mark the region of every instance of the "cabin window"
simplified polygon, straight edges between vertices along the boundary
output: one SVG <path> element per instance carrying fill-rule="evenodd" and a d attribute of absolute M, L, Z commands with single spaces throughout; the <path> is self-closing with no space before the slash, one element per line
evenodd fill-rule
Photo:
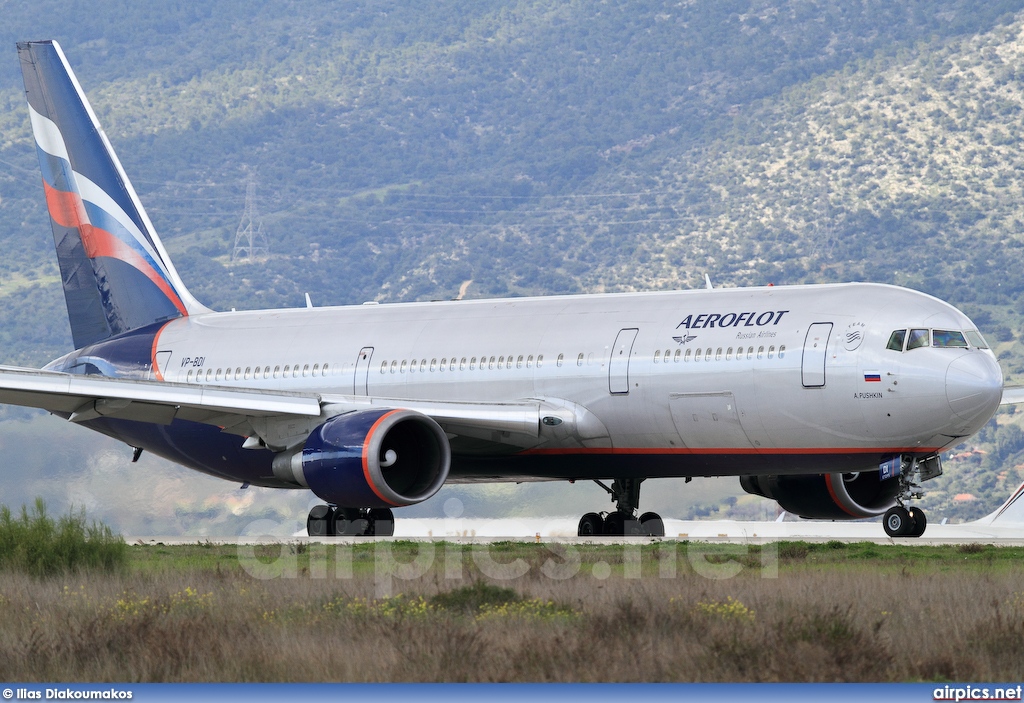
<path fill-rule="evenodd" d="M 909 350 L 929 346 L 929 331 L 926 329 L 911 329 L 906 349 Z"/>
<path fill-rule="evenodd" d="M 692 349 L 687 349 L 684 356 L 684 363 L 690 361 L 691 359 L 692 353 Z"/>
<path fill-rule="evenodd" d="M 526 367 L 528 368 L 532 368 L 533 360 L 533 355 L 528 355 L 527 358 L 526 363 Z"/>
<path fill-rule="evenodd" d="M 694 362 L 701 361 L 703 352 L 701 348 L 697 348 L 697 349 L 694 355 Z"/>
<path fill-rule="evenodd" d="M 473 356 L 470 360 L 469 367 L 470 370 L 475 370 L 477 358 Z"/>
<path fill-rule="evenodd" d="M 560 368 L 563 364 L 564 359 L 564 355 L 563 354 L 559 354 L 556 360 L 556 366 Z"/>
<path fill-rule="evenodd" d="M 723 349 L 719 347 L 716 351 L 715 358 L 716 361 L 721 360 L 722 357 Z"/>
<path fill-rule="evenodd" d="M 280 367 L 279 365 L 275 365 L 273 372 L 273 378 L 277 379 L 279 376 L 280 371 Z"/>
<path fill-rule="evenodd" d="M 981 349 L 988 349 L 989 347 L 983 336 L 976 330 L 968 330 L 964 332 L 972 346 Z"/>
<path fill-rule="evenodd" d="M 283 377 L 287 377 L 290 371 L 290 365 L 285 365 L 284 369 L 283 370 Z"/>
<path fill-rule="evenodd" d="M 258 379 L 260 376 L 262 369 L 262 367 L 258 366 L 254 369 L 253 376 L 254 379 Z"/>
<path fill-rule="evenodd" d="M 937 329 L 932 331 L 932 344 L 934 347 L 949 348 L 968 348 L 968 343 L 962 332 L 958 331 L 942 330 Z"/>
<path fill-rule="evenodd" d="M 187 382 L 191 382 L 193 374 L 193 370 L 189 370 L 187 374 L 186 379 Z"/>
<path fill-rule="evenodd" d="M 319 364 L 314 364 L 313 368 L 312 369 L 312 376 L 316 377 L 317 376 L 319 375 Z"/>
<path fill-rule="evenodd" d="M 757 359 L 761 360 L 765 349 L 764 346 L 759 346 L 757 352 Z"/>
<path fill-rule="evenodd" d="M 495 361 L 495 357 L 491 356 L 488 361 L 488 368 L 489 370 L 494 368 Z"/>
<path fill-rule="evenodd" d="M 655 350 L 653 358 L 653 363 L 658 363 L 660 358 L 660 350 Z"/>
<path fill-rule="evenodd" d="M 399 372 L 401 373 L 405 373 L 406 371 L 407 365 L 407 361 L 406 360 L 402 360 L 400 365 Z"/>
<path fill-rule="evenodd" d="M 887 344 L 886 349 L 895 351 L 902 352 L 904 347 L 907 331 L 906 329 L 894 330 L 891 334 Z"/>
<path fill-rule="evenodd" d="M 707 361 L 711 361 L 712 350 L 710 347 L 706 349 L 704 360 Z"/>
<path fill-rule="evenodd" d="M 325 362 L 322 367 L 322 376 L 326 376 L 328 375 L 328 371 L 329 365 Z"/>
<path fill-rule="evenodd" d="M 251 367 L 246 367 L 244 371 L 243 376 L 244 380 L 249 380 L 251 375 Z"/>
<path fill-rule="evenodd" d="M 768 352 L 768 359 L 773 359 L 774 355 L 775 349 L 774 345 L 773 345 L 769 347 Z"/>
<path fill-rule="evenodd" d="M 302 370 L 302 376 L 306 378 L 309 374 L 309 368 L 310 368 L 308 364 L 304 364 Z"/>
<path fill-rule="evenodd" d="M 386 361 L 382 361 L 380 369 L 380 373 L 382 374 L 386 373 L 387 367 L 388 365 Z"/>
<path fill-rule="evenodd" d="M 754 348 L 752 346 L 747 348 L 747 359 L 749 360 L 753 359 Z"/>
<path fill-rule="evenodd" d="M 511 369 L 513 363 L 512 359 L 513 359 L 512 355 L 509 355 L 506 360 L 506 369 Z"/>
<path fill-rule="evenodd" d="M 505 358 L 503 354 L 502 356 L 499 357 L 497 364 L 499 369 L 504 365 Z"/>
<path fill-rule="evenodd" d="M 519 355 L 516 362 L 516 367 L 517 369 L 522 368 L 524 360 L 524 359 L 523 355 Z"/>
<path fill-rule="evenodd" d="M 728 360 L 726 361 L 731 360 L 732 356 L 733 349 L 734 348 L 730 347 L 728 349 L 727 347 L 725 359 Z"/>
<path fill-rule="evenodd" d="M 427 360 L 425 358 L 420 360 L 420 366 L 419 370 L 421 373 L 426 372 L 428 364 Z"/>
<path fill-rule="evenodd" d="M 432 358 L 430 362 L 429 370 L 430 372 L 434 372 L 436 370 L 437 366 L 437 360 L 436 358 Z M 443 366 L 443 361 L 445 360 L 442 360 L 442 368 Z"/>
<path fill-rule="evenodd" d="M 778 353 L 778 358 L 780 359 L 784 358 L 785 350 L 786 349 L 785 345 L 781 345 L 779 348 Z"/>
<path fill-rule="evenodd" d="M 299 376 L 300 371 L 298 363 L 292 367 L 294 368 L 293 369 L 292 374 L 293 378 L 298 378 Z"/>
<path fill-rule="evenodd" d="M 681 351 L 680 349 L 676 349 L 673 356 L 673 361 L 677 364 L 680 360 L 681 355 Z"/>
<path fill-rule="evenodd" d="M 538 355 L 537 358 L 536 365 L 537 369 L 542 367 L 543 359 L 543 355 Z"/>

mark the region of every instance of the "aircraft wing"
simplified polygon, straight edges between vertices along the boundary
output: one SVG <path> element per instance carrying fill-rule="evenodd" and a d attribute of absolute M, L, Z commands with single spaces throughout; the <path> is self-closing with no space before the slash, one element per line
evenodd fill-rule
<path fill-rule="evenodd" d="M 252 447 L 267 446 L 273 449 L 293 448 L 327 418 L 349 412 L 387 407 L 418 411 L 436 420 L 448 434 L 521 449 L 537 444 L 542 417 L 555 417 L 577 431 L 581 418 L 578 409 L 558 402 L 534 399 L 503 403 L 449 402 L 261 390 L 257 389 L 111 378 L 94 375 L 78 375 L 0 365 L 0 403 L 39 408 L 68 417 L 74 423 L 105 417 L 163 424 L 178 419 L 214 425 L 239 436 L 253 438 Z"/>
<path fill-rule="evenodd" d="M 250 417 L 287 415 L 319 417 L 321 410 L 319 395 L 306 394 L 111 378 L 93 375 L 78 375 L 24 368 L 0 366 L 0 403 L 39 408 L 52 412 L 70 416 L 69 420 L 77 422 L 104 417 L 110 417 L 168 424 L 175 418 L 220 425 L 230 416 Z"/>
<path fill-rule="evenodd" d="M 1002 405 L 1017 404 L 1024 403 L 1024 386 L 1004 387 L 1000 404 Z"/>

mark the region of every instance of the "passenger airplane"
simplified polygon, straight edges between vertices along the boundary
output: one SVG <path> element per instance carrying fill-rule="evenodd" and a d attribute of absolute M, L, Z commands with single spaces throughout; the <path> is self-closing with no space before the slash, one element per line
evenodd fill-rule
<path fill-rule="evenodd" d="M 921 482 L 941 473 L 940 453 L 974 435 L 993 415 L 1003 395 L 1001 368 L 974 324 L 953 306 L 919 292 L 887 285 L 858 284 L 722 289 L 227 312 L 212 312 L 191 296 L 181 281 L 56 41 L 17 44 L 75 348 L 41 370 L 5 367 L 0 372 L 0 402 L 37 407 L 129 444 L 199 471 L 244 484 L 310 490 L 324 502 L 307 516 L 309 534 L 392 534 L 394 509 L 427 500 L 447 482 L 593 480 L 610 493 L 616 509 L 581 517 L 579 535 L 665 534 L 659 515 L 638 512 L 641 483 L 651 477 L 737 476 L 745 490 L 777 500 L 786 511 L 810 518 L 851 519 L 882 515 L 889 535 L 921 535 L 927 522 L 922 511 L 905 507 Z"/>

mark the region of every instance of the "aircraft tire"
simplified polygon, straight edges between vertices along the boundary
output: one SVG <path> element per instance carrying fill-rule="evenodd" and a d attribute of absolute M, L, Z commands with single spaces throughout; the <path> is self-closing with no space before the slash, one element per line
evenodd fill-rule
<path fill-rule="evenodd" d="M 395 521 L 393 512 L 389 509 L 370 509 L 367 516 L 369 523 L 368 535 L 377 536 L 393 536 L 394 532 Z"/>
<path fill-rule="evenodd" d="M 616 511 L 609 514 L 604 521 L 604 534 L 608 536 L 624 536 L 626 533 L 627 520 L 631 517 L 619 511 Z"/>
<path fill-rule="evenodd" d="M 663 520 L 657 513 L 651 512 L 646 512 L 640 516 L 641 534 L 648 536 L 661 537 L 665 537 L 665 528 Z"/>
<path fill-rule="evenodd" d="M 330 506 L 321 504 L 313 507 L 310 512 L 307 519 L 307 535 L 312 537 L 333 536 L 332 530 L 334 523 L 334 511 Z"/>
<path fill-rule="evenodd" d="M 894 506 L 885 513 L 884 520 L 884 528 L 887 535 L 891 537 L 908 536 L 911 534 L 914 528 L 914 522 L 910 515 L 909 511 L 901 506 Z"/>
<path fill-rule="evenodd" d="M 584 515 L 581 519 L 578 526 L 578 537 L 584 537 L 600 536 L 605 534 L 605 522 L 601 515 L 597 513 L 592 512 Z"/>
<path fill-rule="evenodd" d="M 914 508 L 909 511 L 914 524 L 913 528 L 908 535 L 915 537 L 921 537 L 925 532 L 927 525 L 927 518 L 924 511 L 918 508 Z"/>

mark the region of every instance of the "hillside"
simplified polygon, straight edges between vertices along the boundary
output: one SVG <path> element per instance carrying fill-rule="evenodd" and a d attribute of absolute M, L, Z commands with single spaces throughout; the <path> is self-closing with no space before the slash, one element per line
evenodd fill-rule
<path fill-rule="evenodd" d="M 1024 214 L 1022 173 L 1024 2 L 741 1 L 669 5 L 637 2 L 456 2 L 248 3 L 234 0 L 183 9 L 170 2 L 5 4 L 0 43 L 0 113 L 0 362 L 38 365 L 71 349 L 14 47 L 19 38 L 58 38 L 193 294 L 217 309 L 300 305 L 307 291 L 318 305 L 453 297 L 467 280 L 469 297 L 699 286 L 706 271 L 721 285 L 869 280 L 911 285 L 965 307 L 994 343 L 1008 378 L 1024 383 Z M 977 516 L 997 504 L 1024 462 L 1019 415 L 1006 415 L 954 461 L 930 501 L 950 518 Z M 268 261 L 234 264 L 229 257 L 250 171 L 258 179 L 258 205 L 272 244 Z M 681 486 L 666 499 L 678 516 L 709 511 L 736 488 L 732 483 L 695 499 Z M 761 511 L 760 503 L 742 498 L 730 511 Z"/>

